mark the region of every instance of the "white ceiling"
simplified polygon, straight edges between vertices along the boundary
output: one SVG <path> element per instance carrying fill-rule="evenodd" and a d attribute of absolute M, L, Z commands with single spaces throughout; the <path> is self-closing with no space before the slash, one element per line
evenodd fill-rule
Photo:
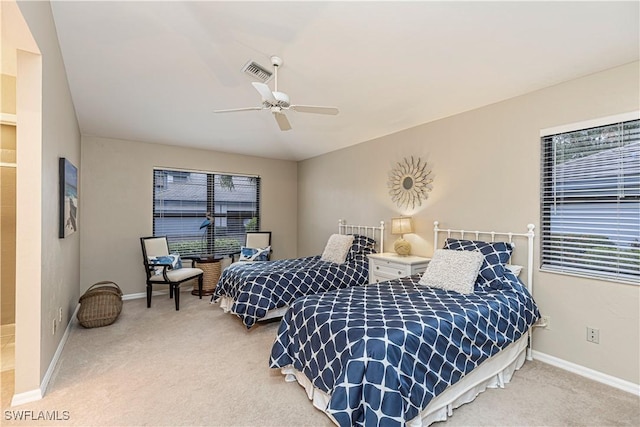
<path fill-rule="evenodd" d="M 88 135 L 201 148 L 280 159 L 305 159 L 398 131 L 639 59 L 639 2 L 425 2 L 209 2 L 52 1 L 52 9 L 81 132 Z M 287 93 L 294 104 L 336 106 L 341 110 L 337 117 L 287 111 L 293 130 L 282 133 L 268 110 L 214 114 L 213 109 L 260 106 L 260 97 L 241 68 L 251 59 L 271 68 L 269 57 L 278 54 L 285 62 L 279 70 L 279 90 Z"/>

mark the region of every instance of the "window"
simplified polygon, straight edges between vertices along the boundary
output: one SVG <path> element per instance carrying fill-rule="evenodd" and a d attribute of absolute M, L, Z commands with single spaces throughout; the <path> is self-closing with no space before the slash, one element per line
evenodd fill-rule
<path fill-rule="evenodd" d="M 606 124 L 593 122 L 579 129 L 564 129 L 560 132 L 542 131 L 541 199 L 542 236 L 541 243 L 541 266 L 543 270 L 574 274 L 640 284 L 640 121 L 635 114 L 625 116 L 615 122 L 607 119 Z"/>
<path fill-rule="evenodd" d="M 171 252 L 177 252 L 184 256 L 210 254 L 221 256 L 237 251 L 244 242 L 247 231 L 258 231 L 260 227 L 259 201 L 260 197 L 260 178 L 256 176 L 233 175 L 175 170 L 155 169 L 153 191 L 153 235 L 167 235 Z M 207 216 L 211 219 L 211 226 L 200 228 Z"/>

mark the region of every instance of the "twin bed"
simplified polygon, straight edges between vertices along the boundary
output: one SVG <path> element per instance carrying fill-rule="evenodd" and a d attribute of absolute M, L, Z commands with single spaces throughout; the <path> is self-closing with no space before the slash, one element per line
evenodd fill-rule
<path fill-rule="evenodd" d="M 321 293 L 337 289 L 366 284 L 368 280 L 368 254 L 378 252 L 384 245 L 384 221 L 378 226 L 350 225 L 340 220 L 338 226 L 338 235 L 353 235 L 354 239 L 343 263 L 335 263 L 323 260 L 321 255 L 292 259 L 259 262 L 235 263 L 223 271 L 211 301 L 219 301 L 222 309 L 239 317 L 247 328 L 251 328 L 256 322 L 282 316 L 293 301 L 302 296 Z"/>
<path fill-rule="evenodd" d="M 532 297 L 533 241 L 533 226 L 529 225 L 526 233 L 472 232 L 439 228 L 436 221 L 434 247 L 439 249 L 438 236 L 446 233 L 445 251 L 436 251 L 426 275 L 418 275 L 365 286 L 352 286 L 308 294 L 288 302 L 270 355 L 270 368 L 280 368 L 287 381 L 296 381 L 304 387 L 314 406 L 327 414 L 332 421 L 341 426 L 422 426 L 446 419 L 456 407 L 471 401 L 487 387 L 502 387 L 530 355 L 531 329 L 540 316 Z M 436 261 L 456 250 L 476 252 L 477 264 L 470 290 L 454 291 L 445 279 L 425 287 L 423 280 L 434 278 Z M 525 240 L 527 286 L 518 277 L 519 269 L 509 264 L 516 240 Z"/>

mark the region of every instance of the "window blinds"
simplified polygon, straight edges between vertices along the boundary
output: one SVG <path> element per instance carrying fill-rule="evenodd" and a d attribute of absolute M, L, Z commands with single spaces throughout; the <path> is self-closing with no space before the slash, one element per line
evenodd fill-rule
<path fill-rule="evenodd" d="M 260 177 L 160 169 L 155 169 L 154 173 L 153 196 L 153 235 L 167 235 L 170 250 L 183 256 L 206 255 L 223 256 L 239 250 L 240 245 L 244 244 L 247 231 L 255 231 L 260 229 Z M 207 219 L 211 224 L 200 228 Z"/>
<path fill-rule="evenodd" d="M 640 283 L 640 119 L 621 122 L 568 132 L 542 136 L 541 195 L 542 241 L 541 256 L 543 269 L 635 283 Z"/>

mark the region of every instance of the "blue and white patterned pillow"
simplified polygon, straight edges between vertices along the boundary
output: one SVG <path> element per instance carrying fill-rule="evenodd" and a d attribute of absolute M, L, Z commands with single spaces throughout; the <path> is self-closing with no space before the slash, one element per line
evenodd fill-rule
<path fill-rule="evenodd" d="M 270 246 L 263 248 L 251 248 L 242 246 L 240 252 L 239 261 L 267 261 L 271 250 Z"/>
<path fill-rule="evenodd" d="M 170 264 L 170 269 L 178 269 L 182 268 L 182 264 L 180 256 L 177 252 L 166 256 L 154 257 L 149 257 L 148 259 L 150 265 L 159 264 Z M 161 275 L 164 268 L 162 267 L 156 267 L 154 270 L 155 275 Z"/>
<path fill-rule="evenodd" d="M 347 255 L 346 261 L 350 261 L 356 258 L 357 255 L 365 255 L 377 252 L 376 251 L 375 248 L 376 241 L 369 237 L 361 235 L 355 234 L 353 242 L 349 251 Z"/>
<path fill-rule="evenodd" d="M 475 251 L 479 251 L 483 254 L 484 258 L 478 277 L 475 284 L 480 287 L 490 287 L 496 289 L 502 289 L 502 279 L 504 275 L 505 267 L 511 256 L 514 247 L 509 243 L 503 242 L 491 242 L 464 240 L 449 238 L 445 242 L 444 249 Z"/>

